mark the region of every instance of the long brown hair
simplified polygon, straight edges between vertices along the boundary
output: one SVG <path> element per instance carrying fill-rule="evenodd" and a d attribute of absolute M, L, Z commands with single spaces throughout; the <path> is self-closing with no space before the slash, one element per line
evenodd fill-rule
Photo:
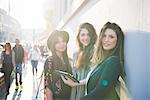
<path fill-rule="evenodd" d="M 7 43 L 5 43 L 4 47 L 4 51 L 6 51 L 6 46 L 8 46 L 8 50 L 10 54 L 11 52 L 11 45 L 8 41 Z"/>
<path fill-rule="evenodd" d="M 102 62 L 107 58 L 110 56 L 118 56 L 122 65 L 124 65 L 124 34 L 121 28 L 115 23 L 113 23 L 107 22 L 103 27 L 100 32 L 98 40 L 96 44 L 96 48 L 92 59 L 92 63 L 95 65 L 96 64 L 98 64 Z M 111 29 L 116 33 L 117 37 L 117 43 L 115 48 L 114 49 L 109 51 L 109 53 L 106 53 L 106 50 L 103 49 L 102 44 L 102 39 L 106 30 L 107 29 Z M 122 71 L 123 71 L 122 74 L 126 74 L 124 72 L 124 68 L 122 67 L 123 68 Z"/>
<path fill-rule="evenodd" d="M 79 51 L 79 55 L 77 60 L 76 65 L 77 68 L 84 67 L 88 67 L 91 63 L 91 61 L 90 61 L 93 55 L 94 44 L 95 44 L 97 39 L 97 35 L 95 29 L 92 24 L 88 23 L 84 23 L 80 25 L 77 36 L 77 40 Z M 80 40 L 80 36 L 79 38 L 81 30 L 84 29 L 84 28 L 88 30 L 89 33 L 88 33 L 90 37 L 90 41 L 89 45 L 84 48 L 84 47 Z"/>
<path fill-rule="evenodd" d="M 54 66 L 58 66 L 59 67 L 63 65 L 64 65 L 64 64 L 61 59 L 57 56 L 55 48 L 55 44 L 57 43 L 58 39 L 58 37 L 61 37 L 67 44 L 69 40 L 69 34 L 65 31 L 60 31 L 56 30 L 52 32 L 47 41 L 47 45 L 50 50 L 51 50 L 53 58 Z M 69 60 L 67 52 L 67 47 L 66 49 L 63 53 L 63 57 L 65 64 L 69 69 L 70 70 L 71 70 L 71 66 Z"/>

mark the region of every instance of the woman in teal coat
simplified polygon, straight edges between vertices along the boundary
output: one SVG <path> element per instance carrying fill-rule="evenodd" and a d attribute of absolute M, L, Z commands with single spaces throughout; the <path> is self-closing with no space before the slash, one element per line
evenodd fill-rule
<path fill-rule="evenodd" d="M 123 64 L 124 60 L 123 57 L 124 57 L 123 53 L 124 35 L 121 29 L 117 24 L 108 22 L 102 27 L 99 37 L 94 54 L 92 60 L 92 61 L 95 66 L 91 67 L 91 70 L 87 76 L 86 81 L 87 85 L 86 95 L 81 99 L 84 100 L 119 100 L 119 96 L 118 96 L 116 91 L 115 88 L 117 84 L 119 76 L 125 77 L 124 76 L 124 71 Z"/>

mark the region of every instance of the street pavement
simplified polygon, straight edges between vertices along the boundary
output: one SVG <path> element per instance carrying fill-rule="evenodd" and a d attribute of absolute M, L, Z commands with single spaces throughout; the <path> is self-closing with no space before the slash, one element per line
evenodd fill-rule
<path fill-rule="evenodd" d="M 32 72 L 32 68 L 31 63 L 29 60 L 25 65 L 25 67 L 23 69 L 23 74 L 22 78 L 23 82 L 23 87 L 22 91 L 20 88 L 18 91 L 15 91 L 15 78 L 13 81 L 11 85 L 10 92 L 10 93 L 7 98 L 7 100 L 44 100 L 44 94 L 43 94 L 44 92 L 43 87 L 44 89 L 44 84 L 43 86 L 44 81 L 43 79 L 44 75 L 42 75 L 43 69 L 44 61 L 40 61 L 38 64 L 38 71 L 37 75 L 35 75 L 33 76 Z"/>

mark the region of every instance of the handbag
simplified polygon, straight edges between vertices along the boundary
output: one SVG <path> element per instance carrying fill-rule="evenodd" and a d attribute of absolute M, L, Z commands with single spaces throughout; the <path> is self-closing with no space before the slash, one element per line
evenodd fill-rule
<path fill-rule="evenodd" d="M 119 75 L 118 82 L 115 88 L 117 93 L 120 98 L 120 100 L 131 100 L 131 95 L 130 97 L 128 89 L 124 81 L 121 76 L 120 77 Z"/>

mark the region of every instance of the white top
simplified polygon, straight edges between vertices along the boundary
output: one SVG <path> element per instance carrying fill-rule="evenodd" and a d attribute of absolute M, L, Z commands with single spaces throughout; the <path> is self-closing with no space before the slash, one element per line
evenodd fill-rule
<path fill-rule="evenodd" d="M 87 95 L 87 84 L 92 72 L 94 72 L 92 71 L 96 68 L 97 64 L 95 66 L 91 67 L 90 66 L 90 70 L 88 74 L 87 75 L 86 80 L 86 84 L 85 87 L 86 85 L 85 91 L 85 95 Z"/>
<path fill-rule="evenodd" d="M 40 51 L 38 50 L 32 49 L 30 52 L 30 60 L 39 60 L 40 58 Z"/>

